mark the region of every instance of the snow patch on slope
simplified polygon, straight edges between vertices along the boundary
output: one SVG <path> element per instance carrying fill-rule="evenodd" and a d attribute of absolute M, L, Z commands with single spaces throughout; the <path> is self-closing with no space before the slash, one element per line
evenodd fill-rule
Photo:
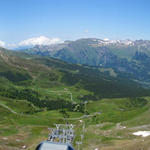
<path fill-rule="evenodd" d="M 137 131 L 139 132 L 134 132 L 133 135 L 145 137 L 150 136 L 150 131 Z"/>

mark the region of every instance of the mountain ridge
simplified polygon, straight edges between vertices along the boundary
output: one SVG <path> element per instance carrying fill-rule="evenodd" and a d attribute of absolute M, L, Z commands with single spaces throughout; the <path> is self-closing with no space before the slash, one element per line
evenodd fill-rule
<path fill-rule="evenodd" d="M 67 41 L 63 43 L 49 46 L 44 46 L 38 45 L 32 48 L 24 50 L 24 52 L 26 52 L 30 54 L 35 54 L 44 56 L 48 56 L 59 59 L 65 61 L 69 63 L 86 65 L 99 67 L 102 68 L 109 69 L 107 68 L 112 68 L 116 73 L 121 74 L 119 73 L 124 74 L 133 80 L 143 84 L 143 85 L 148 86 L 150 85 L 150 79 L 149 81 L 150 75 L 150 67 L 148 62 L 150 61 L 150 41 L 146 40 L 137 40 L 133 41 L 129 40 L 122 40 L 124 41 L 118 40 L 114 41 L 105 39 L 105 40 L 98 39 L 94 38 L 89 38 L 85 39 L 81 39 L 74 41 Z M 136 55 L 139 53 L 141 55 L 137 56 L 142 58 L 141 59 L 136 59 Z M 143 55 L 148 59 L 142 59 Z"/>

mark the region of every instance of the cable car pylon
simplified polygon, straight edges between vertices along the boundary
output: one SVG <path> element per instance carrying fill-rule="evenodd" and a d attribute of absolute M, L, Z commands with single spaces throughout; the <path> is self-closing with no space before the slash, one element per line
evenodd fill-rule
<path fill-rule="evenodd" d="M 49 136 L 47 140 L 40 143 L 35 150 L 52 150 L 56 149 L 57 150 L 74 150 L 73 146 L 72 145 L 73 142 L 75 137 L 74 130 L 74 125 L 72 124 L 55 124 L 56 128 L 47 128 L 51 131 L 50 132 Z"/>

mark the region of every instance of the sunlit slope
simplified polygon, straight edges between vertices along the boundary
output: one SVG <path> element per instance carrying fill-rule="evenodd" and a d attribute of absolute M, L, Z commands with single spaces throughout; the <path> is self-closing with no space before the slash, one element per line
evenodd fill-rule
<path fill-rule="evenodd" d="M 6 99 L 1 97 L 1 103 L 5 104 L 11 109 L 17 112 L 17 114 L 13 113 L 4 107 L 0 106 L 2 122 L 0 124 L 1 127 L 0 132 L 0 148 L 12 149 L 12 150 L 17 148 L 20 149 L 22 145 L 26 145 L 28 149 L 34 149 L 39 142 L 43 140 L 47 139 L 48 133 L 48 127 L 52 127 L 56 123 L 73 123 L 77 126 L 75 127 L 76 133 L 76 140 L 80 140 L 79 136 L 82 132 L 82 125 L 85 124 L 85 130 L 83 143 L 82 148 L 84 149 L 99 148 L 107 150 L 116 148 L 120 150 L 124 142 L 124 147 L 128 149 L 132 149 L 133 147 L 140 148 L 144 147 L 148 147 L 149 138 L 145 138 L 144 137 L 144 142 L 139 143 L 143 138 L 139 138 L 132 135 L 133 132 L 141 130 L 147 130 L 150 128 L 149 123 L 149 112 L 150 98 L 137 98 L 131 99 L 127 98 L 111 99 L 105 99 L 98 101 L 90 102 L 85 105 L 86 113 L 86 117 L 84 113 L 66 111 L 68 117 L 64 119 L 65 115 L 60 110 L 40 112 L 26 114 L 25 112 L 29 109 L 25 106 L 29 103 L 25 101 L 21 103 L 23 110 L 21 113 L 19 103 L 14 109 L 13 105 L 17 102 L 12 101 L 12 104 L 8 104 L 11 99 Z"/>
<path fill-rule="evenodd" d="M 85 122 L 85 134 L 82 147 L 85 149 L 95 149 L 93 148 L 109 149 L 120 148 L 121 144 L 125 143 L 127 148 L 135 146 L 134 138 L 138 141 L 144 139 L 140 138 L 139 139 L 132 135 L 132 132 L 142 129 L 142 130 L 149 129 L 149 97 L 140 97 L 149 95 L 149 89 L 142 88 L 137 84 L 127 79 L 110 76 L 108 73 L 100 71 L 96 68 L 85 66 L 69 64 L 56 59 L 41 57 L 34 55 L 28 55 L 24 53 L 11 52 L 3 49 L 0 53 L 0 108 L 0 150 L 12 150 L 21 149 L 23 145 L 26 145 L 28 150 L 33 150 L 40 141 L 47 139 L 48 133 L 48 127 L 52 127 L 56 123 L 72 123 L 76 125 L 75 129 L 77 135 L 75 141 L 80 140 L 80 135 L 82 132 L 82 127 Z M 146 144 L 148 141 L 146 138 Z"/>

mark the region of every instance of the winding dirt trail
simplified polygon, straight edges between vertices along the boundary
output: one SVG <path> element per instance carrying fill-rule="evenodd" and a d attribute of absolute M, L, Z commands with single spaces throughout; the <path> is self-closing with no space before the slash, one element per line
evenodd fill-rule
<path fill-rule="evenodd" d="M 18 113 L 16 112 L 6 105 L 1 103 L 0 102 L 0 106 L 4 107 L 5 108 L 11 112 L 11 113 L 16 114 Z"/>

